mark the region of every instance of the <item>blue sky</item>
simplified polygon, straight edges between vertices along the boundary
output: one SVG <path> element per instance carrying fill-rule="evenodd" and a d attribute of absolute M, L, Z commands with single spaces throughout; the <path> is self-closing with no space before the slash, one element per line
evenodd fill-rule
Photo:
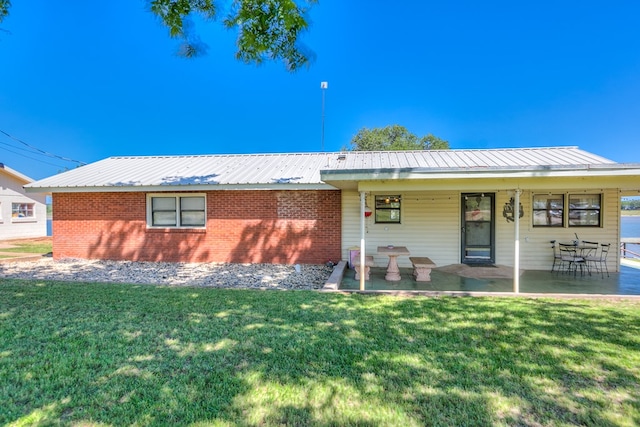
<path fill-rule="evenodd" d="M 146 9 L 144 0 L 112 0 L 106 3 L 81 0 L 17 0 L 0 29 L 0 129 L 33 146 L 62 157 L 91 162 L 115 155 L 148 155 L 321 151 L 321 80 L 330 83 L 325 93 L 325 151 L 339 151 L 360 128 L 401 124 L 420 136 L 431 133 L 449 141 L 452 148 L 478 148 L 574 145 L 619 162 L 640 162 L 640 3 L 633 1 L 588 2 L 580 1 L 501 1 L 403 2 L 391 7 L 389 2 L 321 0 L 310 12 L 311 27 L 302 40 L 317 56 L 310 67 L 291 75 L 281 64 L 247 65 L 234 60 L 235 34 L 214 23 L 196 22 L 196 30 L 209 47 L 208 55 L 191 61 L 176 57 L 177 42 L 168 38 L 166 29 Z M 26 146 L 0 133 L 0 161 L 38 180 L 76 164 L 26 151 Z"/>

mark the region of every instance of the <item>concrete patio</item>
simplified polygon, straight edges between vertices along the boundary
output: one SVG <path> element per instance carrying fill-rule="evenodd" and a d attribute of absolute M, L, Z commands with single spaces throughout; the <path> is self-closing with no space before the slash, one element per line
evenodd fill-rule
<path fill-rule="evenodd" d="M 640 269 L 622 266 L 619 273 L 610 273 L 608 278 L 605 272 L 604 279 L 598 273 L 579 275 L 535 270 L 523 271 L 520 277 L 520 294 L 532 294 L 611 295 L 615 296 L 630 295 L 640 296 Z M 451 267 L 446 267 L 433 269 L 431 273 L 431 282 L 416 282 L 413 278 L 411 268 L 400 268 L 401 280 L 397 282 L 392 282 L 385 280 L 386 267 L 372 267 L 370 273 L 370 279 L 366 283 L 365 290 L 370 291 L 424 291 L 431 292 L 496 293 L 513 292 L 513 279 L 509 277 L 465 277 L 452 272 Z M 355 278 L 355 271 L 346 267 L 339 289 L 344 291 L 359 290 L 360 283 Z M 501 276 L 502 272 L 495 275 Z"/>

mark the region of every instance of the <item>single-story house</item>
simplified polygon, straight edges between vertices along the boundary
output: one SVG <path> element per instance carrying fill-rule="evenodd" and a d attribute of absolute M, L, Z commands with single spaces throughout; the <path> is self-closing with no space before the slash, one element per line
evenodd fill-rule
<path fill-rule="evenodd" d="M 23 174 L 5 165 L 0 162 L 0 240 L 39 237 L 47 236 L 46 220 L 46 194 L 35 192 L 25 193 L 24 185 L 35 181 Z"/>
<path fill-rule="evenodd" d="M 413 255 L 430 257 L 436 264 L 477 263 L 511 265 L 526 269 L 549 269 L 553 258 L 549 241 L 591 240 L 619 245 L 621 196 L 640 195 L 640 164 L 620 164 L 572 146 L 546 148 L 272 154 L 112 157 L 26 185 L 28 192 L 52 192 L 54 257 L 152 261 L 260 263 L 319 263 L 349 259 L 351 248 L 364 246 L 366 255 L 373 255 L 377 265 L 385 265 L 389 258 L 375 254 L 378 245 L 407 246 Z M 618 251 L 613 249 L 608 269 L 615 272 L 619 267 Z M 410 267 L 408 257 L 399 257 L 400 267 Z"/>

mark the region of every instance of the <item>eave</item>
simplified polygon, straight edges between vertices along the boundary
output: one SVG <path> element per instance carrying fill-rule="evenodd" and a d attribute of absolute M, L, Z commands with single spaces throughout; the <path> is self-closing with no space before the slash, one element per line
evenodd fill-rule
<path fill-rule="evenodd" d="M 640 164 L 604 164 L 602 165 L 581 165 L 545 167 L 538 166 L 515 169 L 510 168 L 413 168 L 341 170 L 321 170 L 321 177 L 323 181 L 341 189 L 371 188 L 376 183 L 384 183 L 391 185 L 400 183 L 405 188 L 415 182 L 425 183 L 430 186 L 436 181 L 448 181 L 447 187 L 459 185 L 455 183 L 492 180 L 502 180 L 509 181 L 509 185 L 513 188 L 514 180 L 543 180 L 571 178 L 605 178 L 620 177 L 626 181 L 630 178 L 636 177 L 640 184 Z"/>
<path fill-rule="evenodd" d="M 312 184 L 297 184 L 292 184 L 212 184 L 190 185 L 156 185 L 138 186 L 134 185 L 110 186 L 94 186 L 40 187 L 25 187 L 26 193 L 39 193 L 43 192 L 58 193 L 88 193 L 111 192 L 201 192 L 206 191 L 255 190 L 336 190 L 337 188 L 331 185 L 322 183 Z"/>

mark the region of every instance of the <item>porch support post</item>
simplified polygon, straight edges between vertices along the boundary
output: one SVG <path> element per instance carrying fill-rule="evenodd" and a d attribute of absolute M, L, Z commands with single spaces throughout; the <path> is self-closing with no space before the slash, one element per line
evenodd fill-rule
<path fill-rule="evenodd" d="M 366 197 L 366 193 L 360 190 L 360 264 L 361 268 L 360 279 L 360 290 L 363 291 L 365 290 L 365 274 L 364 274 L 366 267 L 365 258 L 365 215 Z"/>
<path fill-rule="evenodd" d="M 519 217 L 520 196 L 521 192 L 520 188 L 515 190 L 513 211 L 514 225 L 515 229 L 514 234 L 515 245 L 514 250 L 514 280 L 513 285 L 514 289 L 514 293 L 519 293 L 520 289 L 519 277 L 520 263 L 520 250 L 519 221 L 520 215 Z"/>

